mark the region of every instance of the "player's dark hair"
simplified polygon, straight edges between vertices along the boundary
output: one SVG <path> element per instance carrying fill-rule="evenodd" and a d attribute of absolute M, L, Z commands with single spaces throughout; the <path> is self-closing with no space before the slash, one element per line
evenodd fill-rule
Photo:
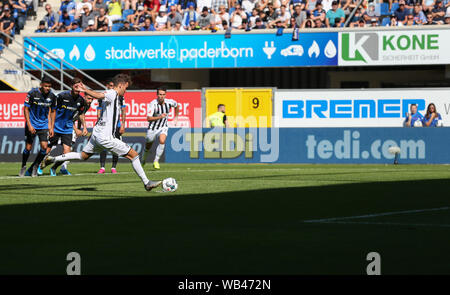
<path fill-rule="evenodd" d="M 128 75 L 123 74 L 119 74 L 115 76 L 112 80 L 115 86 L 118 86 L 120 84 L 124 84 L 129 82 L 129 78 Z"/>
<path fill-rule="evenodd" d="M 48 84 L 52 84 L 52 81 L 50 77 L 46 76 L 44 76 L 41 81 L 41 84 L 48 83 Z"/>
<path fill-rule="evenodd" d="M 157 88 L 156 91 L 157 95 L 159 92 L 159 91 L 163 91 L 166 92 L 167 90 L 167 88 L 163 86 L 161 86 Z"/>
<path fill-rule="evenodd" d="M 72 79 L 70 85 L 71 86 L 75 85 L 76 84 L 81 83 L 82 81 L 80 78 L 76 77 Z"/>
<path fill-rule="evenodd" d="M 117 75 L 119 77 L 125 79 L 128 83 L 130 87 L 132 83 L 130 76 L 126 74 L 121 73 Z"/>
<path fill-rule="evenodd" d="M 224 107 L 226 106 L 223 104 L 219 104 L 217 107 L 218 109 L 223 106 Z"/>
<path fill-rule="evenodd" d="M 430 109 L 432 105 L 434 108 L 434 112 L 437 113 L 437 111 L 436 107 L 434 103 L 430 103 L 427 108 L 427 111 L 425 116 L 428 120 L 429 117 L 430 119 L 431 113 Z"/>

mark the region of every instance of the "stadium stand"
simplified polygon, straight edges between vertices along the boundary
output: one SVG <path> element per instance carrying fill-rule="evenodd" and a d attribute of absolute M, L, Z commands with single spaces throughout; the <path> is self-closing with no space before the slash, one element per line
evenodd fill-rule
<path fill-rule="evenodd" d="M 45 28 L 34 23 L 33 31 L 43 33 L 48 32 L 137 31 L 157 31 L 224 30 L 224 25 L 235 30 L 247 30 L 265 28 L 287 28 L 342 27 L 344 23 L 342 15 L 346 21 L 360 0 L 342 0 L 338 1 L 324 0 L 77 0 L 52 0 L 45 3 L 46 14 L 41 20 L 45 20 Z M 450 0 L 431 0 L 427 1 L 409 0 L 375 0 L 371 1 L 363 0 L 362 4 L 349 23 L 350 27 L 401 26 L 428 25 L 450 23 Z M 14 27 L 12 34 L 20 34 L 27 20 L 36 15 L 35 0 L 0 0 L 0 24 L 3 31 L 7 31 L 13 17 Z M 130 22 L 126 30 L 121 30 L 125 21 Z M 146 26 L 146 19 L 150 19 L 152 30 L 148 29 L 148 20 Z M 413 21 L 408 21 L 408 15 L 413 15 Z M 94 25 L 88 26 L 90 20 L 94 20 Z M 9 9 L 12 16 L 6 15 Z M 391 21 L 393 15 L 398 19 Z"/>

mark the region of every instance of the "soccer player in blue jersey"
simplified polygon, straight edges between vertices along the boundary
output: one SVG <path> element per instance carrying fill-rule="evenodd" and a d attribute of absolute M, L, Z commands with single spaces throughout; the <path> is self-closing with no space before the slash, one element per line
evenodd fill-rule
<path fill-rule="evenodd" d="M 25 134 L 26 146 L 23 152 L 22 159 L 22 166 L 19 175 L 20 177 L 27 176 L 36 177 L 38 172 L 39 164 L 43 159 L 47 152 L 48 140 L 49 136 L 52 137 L 54 133 L 54 126 L 56 101 L 56 97 L 51 90 L 51 81 L 49 77 L 44 77 L 42 80 L 39 88 L 34 88 L 29 91 L 25 99 L 24 106 L 24 116 L 26 121 L 25 130 Z M 30 154 L 34 139 L 38 135 L 41 149 L 35 160 L 28 170 L 26 168 L 26 164 Z"/>
<path fill-rule="evenodd" d="M 410 109 L 410 114 L 407 113 L 406 116 L 404 123 L 404 126 L 407 127 L 417 127 L 417 125 L 422 126 L 422 123 L 423 117 L 417 110 L 417 105 L 415 104 L 411 104 Z"/>
<path fill-rule="evenodd" d="M 114 136 L 119 139 L 122 139 L 122 135 L 125 130 L 126 114 L 126 107 L 125 102 L 123 96 L 119 96 L 119 103 L 121 107 L 121 119 L 118 120 L 117 128 L 116 128 Z M 105 174 L 105 166 L 107 154 L 106 149 L 100 153 L 100 170 L 96 173 L 101 174 Z M 117 172 L 116 168 L 118 161 L 118 156 L 112 153 L 112 164 L 111 173 L 116 174 Z M 100 119 L 101 116 L 102 106 L 101 102 L 97 108 L 97 119 Z M 107 89 L 113 89 L 114 85 L 112 81 L 108 81 L 106 85 Z"/>
<path fill-rule="evenodd" d="M 85 115 L 90 108 L 93 101 L 93 97 L 85 94 L 84 99 L 84 105 L 80 107 L 78 112 L 74 113 L 73 121 L 74 129 L 72 135 L 72 144 L 71 151 L 73 146 L 76 142 L 77 138 L 81 136 L 85 136 L 87 132 L 87 128 L 86 124 Z M 63 174 L 71 175 L 66 166 L 71 162 L 66 160 L 61 166 L 60 172 Z M 48 150 L 47 154 L 51 154 L 49 153 L 58 146 L 54 145 Z M 56 176 L 56 170 L 51 170 L 50 172 L 52 176 Z M 61 139 L 58 140 L 58 145 L 62 145 Z M 80 130 L 83 129 L 83 131 Z"/>
<path fill-rule="evenodd" d="M 440 127 L 442 122 L 442 118 L 440 114 L 437 112 L 436 107 L 434 103 L 430 103 L 427 108 L 427 110 L 426 114 L 423 118 L 423 126 L 426 127 Z"/>
<path fill-rule="evenodd" d="M 52 147 L 56 146 L 60 142 L 63 147 L 63 154 L 71 152 L 73 132 L 74 130 L 77 136 L 84 136 L 88 133 L 84 121 L 84 116 L 79 116 L 79 119 L 84 127 L 82 131 L 77 128 L 77 124 L 73 124 L 76 115 L 84 110 L 85 102 L 84 98 L 80 94 L 80 92 L 75 89 L 75 85 L 83 82 L 78 77 L 71 80 L 71 88 L 73 89 L 59 93 L 56 100 L 56 113 L 54 125 L 54 135 L 49 140 L 48 148 L 47 152 L 49 153 Z M 50 170 L 50 176 L 56 176 L 56 169 L 63 163 L 56 163 Z M 66 169 L 61 168 L 60 173 L 66 175 L 70 175 L 70 172 Z"/>

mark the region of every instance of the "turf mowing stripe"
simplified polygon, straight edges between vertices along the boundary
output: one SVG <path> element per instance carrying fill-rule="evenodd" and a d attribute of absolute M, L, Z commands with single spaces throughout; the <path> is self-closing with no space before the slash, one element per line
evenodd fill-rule
<path fill-rule="evenodd" d="M 153 170 L 147 171 L 150 172 L 175 173 L 190 172 L 188 173 L 195 172 L 225 172 L 223 171 L 230 172 L 240 172 L 240 171 L 244 172 L 248 170 L 254 171 L 254 166 L 248 168 L 236 169 L 196 169 L 188 168 L 185 170 L 163 170 L 157 171 Z M 307 167 L 303 168 L 271 168 L 257 169 L 257 171 L 303 171 L 305 172 L 309 170 L 314 170 L 317 168 L 310 168 Z M 366 169 L 364 173 L 381 171 L 390 172 L 398 172 L 405 173 L 405 171 L 393 170 L 385 170 L 376 168 L 374 169 Z M 11 179 L 18 179 L 20 178 L 29 179 L 29 177 L 9 176 L 0 176 L 0 180 Z M 96 171 L 91 173 L 86 173 L 72 174 L 72 176 L 78 176 L 97 175 Z M 134 172 L 120 172 L 117 174 L 134 174 Z M 359 169 L 350 174 L 356 174 L 360 173 Z M 50 177 L 50 175 L 43 175 L 39 178 L 46 177 Z M 431 170 L 422 170 L 425 171 L 433 171 Z M 317 175 L 321 175 L 318 172 Z M 347 170 L 346 168 L 342 170 Z"/>
<path fill-rule="evenodd" d="M 224 169 L 197 169 L 193 170 L 188 168 L 187 170 L 167 170 L 153 171 L 155 170 L 146 171 L 152 173 L 157 172 L 168 173 L 197 172 L 224 172 Z M 258 169 L 258 171 L 298 171 L 305 170 L 302 168 L 275 168 L 271 169 Z M 30 179 L 30 177 L 8 176 L 1 176 L 0 180 L 7 179 L 20 179 L 18 178 Z M 91 173 L 85 173 L 73 174 L 70 176 L 80 176 L 97 175 L 96 171 Z M 246 169 L 226 169 L 225 172 L 232 171 L 240 171 L 244 172 L 248 170 L 254 170 L 251 168 Z M 135 172 L 120 172 L 116 175 L 125 174 L 135 174 Z M 53 177 L 49 175 L 42 175 L 37 178 L 48 177 Z M 110 175 L 107 172 L 106 175 Z M 354 172 L 357 173 L 359 172 Z M 104 175 L 106 174 L 101 174 Z M 60 176 L 62 175 L 57 175 Z"/>
<path fill-rule="evenodd" d="M 309 223 L 320 223 L 337 221 L 341 220 L 358 219 L 369 218 L 374 217 L 387 216 L 391 215 L 404 214 L 417 213 L 435 211 L 440 211 L 449 210 L 450 208 L 450 207 L 439 207 L 441 208 L 420 209 L 416 210 L 398 211 L 389 212 L 372 214 L 355 216 L 341 217 L 332 218 L 320 219 L 306 220 L 302 222 Z"/>
<path fill-rule="evenodd" d="M 450 228 L 450 224 L 418 224 L 412 223 L 414 224 L 408 223 L 403 223 L 383 222 L 373 222 L 353 221 L 330 221 L 328 222 L 321 222 L 319 223 L 332 224 L 351 224 L 372 225 L 383 225 L 404 226 L 414 226 L 435 227 L 441 227 Z"/>

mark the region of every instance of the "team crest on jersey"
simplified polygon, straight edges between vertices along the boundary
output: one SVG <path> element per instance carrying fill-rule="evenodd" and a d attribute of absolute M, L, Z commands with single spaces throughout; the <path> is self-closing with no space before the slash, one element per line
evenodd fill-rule
<path fill-rule="evenodd" d="M 29 99 L 30 99 L 28 95 L 27 95 L 25 99 L 25 102 L 28 103 L 29 103 Z"/>
<path fill-rule="evenodd" d="M 50 102 L 51 100 L 51 98 L 47 98 L 46 101 Z"/>

